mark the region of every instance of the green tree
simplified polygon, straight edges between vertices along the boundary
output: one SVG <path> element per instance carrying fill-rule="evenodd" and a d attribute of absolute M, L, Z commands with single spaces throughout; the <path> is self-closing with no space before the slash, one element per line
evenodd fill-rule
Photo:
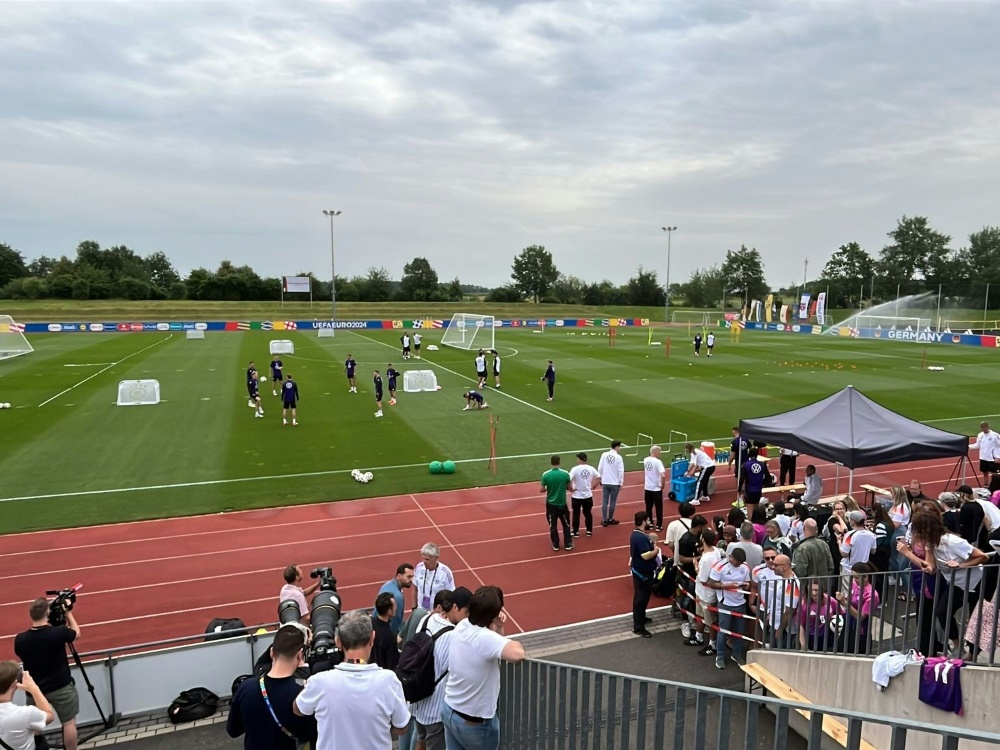
<path fill-rule="evenodd" d="M 960 252 L 970 280 L 980 283 L 1000 284 L 1000 227 L 989 226 L 969 235 L 969 245 Z"/>
<path fill-rule="evenodd" d="M 372 266 L 358 284 L 359 298 L 363 301 L 379 302 L 391 299 L 391 278 L 388 271 L 382 267 L 376 268 Z"/>
<path fill-rule="evenodd" d="M 0 243 L 0 286 L 4 286 L 14 279 L 28 276 L 28 270 L 25 264 L 23 256 L 16 250 L 5 243 Z"/>
<path fill-rule="evenodd" d="M 524 296 L 530 296 L 536 303 L 545 296 L 551 286 L 559 278 L 559 273 L 554 264 L 551 253 L 545 250 L 544 246 L 533 245 L 526 248 L 513 260 L 511 277 L 514 283 Z"/>
<path fill-rule="evenodd" d="M 48 279 L 49 296 L 61 299 L 68 299 L 72 298 L 73 288 L 76 281 L 76 277 L 68 274 L 62 274 Z"/>
<path fill-rule="evenodd" d="M 118 279 L 115 283 L 115 296 L 119 298 L 130 300 L 145 300 L 150 298 L 150 284 L 144 280 L 126 276 Z"/>
<path fill-rule="evenodd" d="M 29 275 L 44 278 L 50 275 L 57 262 L 54 258 L 42 255 L 28 264 L 27 269 Z"/>
<path fill-rule="evenodd" d="M 431 301 L 438 290 L 438 276 L 426 258 L 417 257 L 404 266 L 400 289 L 400 299 L 408 301 Z"/>
<path fill-rule="evenodd" d="M 926 217 L 903 217 L 897 223 L 896 228 L 887 234 L 893 242 L 884 247 L 880 253 L 878 271 L 887 289 L 894 283 L 903 285 L 906 293 L 913 293 L 923 285 L 914 283 L 918 274 L 930 284 L 936 285 L 947 262 L 951 237 L 932 229 Z"/>
<path fill-rule="evenodd" d="M 689 307 L 701 308 L 714 307 L 720 304 L 727 291 L 727 283 L 723 271 L 717 264 L 706 269 L 696 269 L 687 282 L 671 285 L 671 299 L 673 303 L 682 298 L 685 305 Z M 734 294 L 742 296 L 743 290 L 735 290 L 735 284 L 728 290 Z"/>
<path fill-rule="evenodd" d="M 485 298 L 485 302 L 504 303 L 519 303 L 523 301 L 524 296 L 519 288 L 514 283 L 491 289 L 487 294 Z"/>
<path fill-rule="evenodd" d="M 831 299 L 827 304 L 831 306 L 844 306 L 852 309 L 860 305 L 859 296 L 867 292 L 876 270 L 876 261 L 856 242 L 851 242 L 840 246 L 825 265 L 820 282 L 822 286 L 830 288 Z"/>
<path fill-rule="evenodd" d="M 560 275 L 558 279 L 553 283 L 549 293 L 551 297 L 561 304 L 582 304 L 584 301 L 584 295 L 586 284 L 582 279 L 571 275 Z"/>
<path fill-rule="evenodd" d="M 628 304 L 634 306 L 665 306 L 665 295 L 663 287 L 658 283 L 656 271 L 647 271 L 640 265 L 635 276 L 629 279 L 627 287 Z"/>
<path fill-rule="evenodd" d="M 46 296 L 47 290 L 46 282 L 42 279 L 35 277 L 24 277 L 22 287 L 24 297 L 30 300 L 38 299 Z"/>
<path fill-rule="evenodd" d="M 768 293 L 768 285 L 765 279 L 761 255 L 755 248 L 747 249 L 745 245 L 741 245 L 740 251 L 727 250 L 725 259 L 721 269 L 727 288 L 735 290 L 741 295 L 745 294 L 751 299 L 762 299 Z"/>
<path fill-rule="evenodd" d="M 442 285 L 442 290 L 445 300 L 451 302 L 462 302 L 464 298 L 461 281 L 456 277 L 447 285 Z"/>
<path fill-rule="evenodd" d="M 90 282 L 84 278 L 76 278 L 73 283 L 71 294 L 71 298 L 78 300 L 86 300 L 90 298 Z"/>
<path fill-rule="evenodd" d="M 173 283 L 180 281 L 180 277 L 170 261 L 164 253 L 158 251 L 146 256 L 143 260 L 147 277 L 150 284 L 165 290 L 169 289 Z"/>

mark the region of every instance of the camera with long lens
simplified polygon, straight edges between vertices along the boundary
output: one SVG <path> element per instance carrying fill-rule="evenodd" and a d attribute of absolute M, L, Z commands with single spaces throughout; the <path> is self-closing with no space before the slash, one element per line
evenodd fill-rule
<path fill-rule="evenodd" d="M 341 613 L 341 600 L 336 588 L 337 582 L 330 567 L 313 569 L 310 573 L 310 578 L 319 579 L 319 589 L 312 601 L 310 613 L 310 625 L 313 633 L 311 642 L 306 652 L 306 659 L 312 674 L 330 669 L 342 660 L 342 655 L 335 643 L 335 636 Z M 295 600 L 286 600 L 279 603 L 278 616 L 281 625 L 300 621 L 301 615 L 298 604 Z"/>
<path fill-rule="evenodd" d="M 51 596 L 55 597 L 49 604 L 48 623 L 53 626 L 65 625 L 66 621 L 66 613 L 71 611 L 76 602 L 77 594 L 83 587 L 83 583 L 79 583 L 70 588 L 60 590 L 46 591 L 46 596 Z"/>

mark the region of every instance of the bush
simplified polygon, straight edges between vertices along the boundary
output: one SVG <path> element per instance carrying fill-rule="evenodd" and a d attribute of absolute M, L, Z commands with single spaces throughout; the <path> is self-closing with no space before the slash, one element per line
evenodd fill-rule
<path fill-rule="evenodd" d="M 485 302 L 504 303 L 519 303 L 523 301 L 524 296 L 517 288 L 512 285 L 506 285 L 491 290 L 485 297 Z"/>

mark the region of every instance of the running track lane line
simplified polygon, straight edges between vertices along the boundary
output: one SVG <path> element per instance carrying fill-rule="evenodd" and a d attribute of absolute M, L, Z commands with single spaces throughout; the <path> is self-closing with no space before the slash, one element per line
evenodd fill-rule
<path fill-rule="evenodd" d="M 468 562 L 458 549 L 456 545 L 452 543 L 441 527 L 435 522 L 412 493 L 409 497 L 425 516 L 438 532 L 446 543 L 453 551 L 458 558 L 479 582 L 481 586 L 486 585 L 478 573 Z M 519 625 L 516 619 L 508 612 L 507 617 L 520 632 L 524 632 L 523 628 Z"/>
<path fill-rule="evenodd" d="M 153 344 L 130 354 L 116 362 L 112 363 L 93 374 L 57 394 L 38 405 L 38 409 L 55 400 L 101 374 L 133 357 L 146 351 L 172 338 L 173 334 L 168 334 L 165 338 L 161 339 Z"/>
<path fill-rule="evenodd" d="M 495 393 L 502 395 L 535 410 L 552 417 L 572 426 L 611 442 L 612 438 L 555 413 L 523 400 L 504 391 L 494 389 Z M 476 381 L 442 365 L 426 360 L 421 360 L 430 366 L 435 367 L 470 382 Z M 394 345 L 381 342 L 354 331 L 347 331 L 368 341 L 397 350 Z"/>

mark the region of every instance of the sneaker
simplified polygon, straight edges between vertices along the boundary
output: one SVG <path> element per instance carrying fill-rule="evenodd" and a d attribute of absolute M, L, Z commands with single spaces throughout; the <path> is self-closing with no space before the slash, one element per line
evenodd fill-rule
<path fill-rule="evenodd" d="M 692 633 L 691 626 L 689 622 L 683 622 L 680 629 L 683 638 L 688 639 L 692 638 Z"/>
<path fill-rule="evenodd" d="M 553 397 L 552 399 L 551 397 L 546 399 L 547 402 L 551 402 L 553 401 Z"/>
<path fill-rule="evenodd" d="M 710 656 L 715 654 L 715 649 L 710 643 L 702 649 L 698 651 L 698 655 L 706 655 Z"/>
<path fill-rule="evenodd" d="M 702 496 L 704 497 L 698 498 L 700 501 L 700 503 L 706 503 L 710 502 L 711 498 L 707 496 Z"/>
<path fill-rule="evenodd" d="M 693 506 L 699 506 L 701 503 L 699 499 L 696 498 L 689 501 L 689 503 Z"/>
<path fill-rule="evenodd" d="M 257 405 L 256 404 L 254 400 L 248 400 L 248 407 L 253 408 Z"/>
<path fill-rule="evenodd" d="M 298 426 L 299 423 L 295 420 L 293 418 L 292 425 L 293 426 Z"/>
<path fill-rule="evenodd" d="M 603 527 L 607 527 L 609 524 L 609 522 L 605 520 L 606 521 L 602 521 L 601 524 Z"/>
<path fill-rule="evenodd" d="M 283 419 L 283 425 L 287 425 L 288 423 L 287 419 Z"/>
<path fill-rule="evenodd" d="M 732 503 L 732 507 L 741 510 L 745 509 L 745 504 L 742 498 L 738 498 L 735 502 Z"/>
<path fill-rule="evenodd" d="M 573 531 L 572 533 L 572 537 L 575 538 L 579 538 L 579 535 L 580 537 L 579 531 Z"/>
<path fill-rule="evenodd" d="M 683 645 L 688 646 L 700 646 L 703 644 L 695 638 L 689 638 L 683 641 Z"/>
<path fill-rule="evenodd" d="M 715 664 L 716 668 L 720 670 L 725 670 L 726 666 L 723 656 L 717 656 L 715 660 Z"/>
<path fill-rule="evenodd" d="M 589 530 L 585 532 L 587 537 L 592 537 L 592 531 Z"/>
<path fill-rule="evenodd" d="M 553 544 L 552 547 L 553 551 L 559 551 L 560 549 L 559 545 L 555 544 Z"/>
<path fill-rule="evenodd" d="M 273 396 L 277 396 L 278 395 L 276 390 L 272 390 L 272 394 Z"/>
<path fill-rule="evenodd" d="M 259 413 L 255 413 L 255 418 L 263 418 L 263 414 L 258 412 Z"/>
<path fill-rule="evenodd" d="M 574 545 L 571 543 L 567 545 L 566 544 L 565 549 L 566 551 L 570 551 L 574 549 Z"/>
<path fill-rule="evenodd" d="M 377 418 L 379 418 L 383 417 L 383 412 L 380 410 L 376 412 L 374 416 Z"/>
<path fill-rule="evenodd" d="M 731 657 L 732 661 L 741 667 L 745 666 L 746 662 L 744 657 L 738 657 L 735 653 Z"/>
<path fill-rule="evenodd" d="M 481 408 L 488 408 L 489 406 L 489 404 L 485 402 L 484 401 Z"/>
<path fill-rule="evenodd" d="M 619 525 L 620 523 L 619 521 L 613 518 L 608 520 L 608 524 L 611 525 Z"/>
<path fill-rule="evenodd" d="M 471 407 L 467 405 L 464 408 L 463 406 L 463 410 L 469 410 Z"/>
<path fill-rule="evenodd" d="M 660 525 L 656 525 L 654 529 L 658 532 L 662 531 L 662 526 Z"/>
<path fill-rule="evenodd" d="M 644 638 L 651 638 L 652 634 L 644 628 L 634 629 L 632 632 L 635 634 L 640 636 Z"/>
<path fill-rule="evenodd" d="M 389 402 L 389 405 L 396 405 L 396 403 L 397 403 L 395 398 L 391 398 Z"/>

